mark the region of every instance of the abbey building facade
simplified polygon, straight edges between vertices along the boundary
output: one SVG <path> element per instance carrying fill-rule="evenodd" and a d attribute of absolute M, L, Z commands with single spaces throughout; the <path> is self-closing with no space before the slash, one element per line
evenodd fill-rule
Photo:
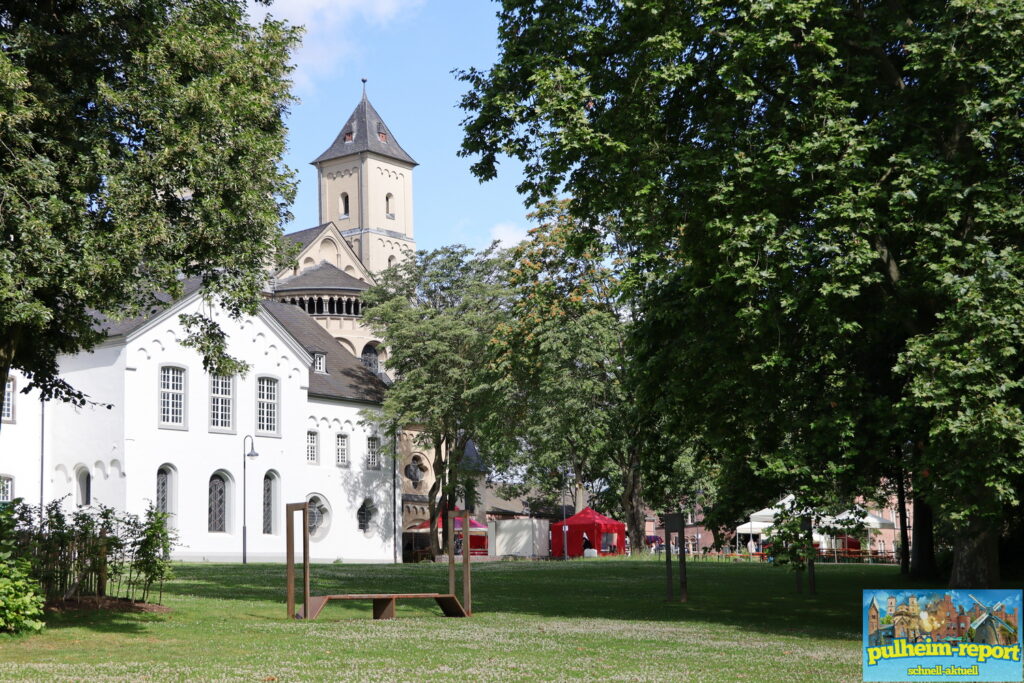
<path fill-rule="evenodd" d="M 184 282 L 185 295 L 155 315 L 119 322 L 98 319 L 108 338 L 92 352 L 60 358 L 62 375 L 94 401 L 83 407 L 39 400 L 38 394 L 21 392 L 26 379 L 15 371 L 7 383 L 0 435 L 0 502 L 19 497 L 34 505 L 63 497 L 68 507 L 103 505 L 139 514 L 150 504 L 168 513 L 181 542 L 175 553 L 181 559 L 219 561 L 241 559 L 244 541 L 249 561 L 278 561 L 284 557 L 285 503 L 310 502 L 311 556 L 316 561 L 401 561 L 402 533 L 426 519 L 424 487 L 430 485 L 430 469 L 417 466 L 412 480 L 403 473 L 430 458 L 408 433 L 390 444 L 371 419 L 387 388 L 386 349 L 362 323 L 362 296 L 377 274 L 414 251 L 412 177 L 416 163 L 400 146 L 365 94 L 329 148 L 314 161 L 319 191 L 320 225 L 286 235 L 299 249 L 294 267 L 271 274 L 259 314 L 238 322 L 215 310 L 213 314 L 229 337 L 229 352 L 250 364 L 245 377 L 216 377 L 204 372 L 201 356 L 181 344 L 185 336 L 178 315 L 201 311 L 200 282 Z"/>

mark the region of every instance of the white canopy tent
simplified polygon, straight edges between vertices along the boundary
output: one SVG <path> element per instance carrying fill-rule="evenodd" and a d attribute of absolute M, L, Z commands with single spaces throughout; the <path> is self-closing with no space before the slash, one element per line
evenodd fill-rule
<path fill-rule="evenodd" d="M 870 513 L 860 516 L 864 509 L 858 505 L 856 509 L 848 511 L 832 517 L 823 518 L 812 532 L 814 542 L 819 544 L 821 549 L 833 549 L 837 547 L 835 536 L 826 535 L 818 531 L 818 527 L 825 527 L 851 525 L 859 521 L 868 529 L 895 529 L 895 524 L 891 521 Z M 761 542 L 766 537 L 771 535 L 771 528 L 774 523 L 776 514 L 781 512 L 790 507 L 794 500 L 794 495 L 788 495 L 773 506 L 759 510 L 751 514 L 747 522 L 741 524 L 735 530 L 737 537 L 741 536 L 757 537 Z"/>

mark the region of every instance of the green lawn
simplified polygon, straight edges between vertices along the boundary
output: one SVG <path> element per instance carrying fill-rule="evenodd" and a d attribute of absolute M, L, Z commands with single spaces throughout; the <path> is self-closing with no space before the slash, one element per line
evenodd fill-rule
<path fill-rule="evenodd" d="M 819 595 L 796 596 L 791 572 L 761 564 L 689 563 L 690 603 L 665 604 L 664 565 L 654 560 L 590 560 L 567 562 L 508 562 L 474 565 L 473 618 L 444 619 L 432 601 L 399 601 L 396 621 L 372 621 L 369 603 L 330 603 L 315 623 L 290 622 L 285 618 L 283 565 L 176 565 L 176 579 L 164 588 L 169 614 L 74 612 L 50 615 L 45 633 L 27 638 L 0 637 L 0 679 L 294 680 L 299 679 L 379 681 L 454 680 L 587 680 L 860 681 L 860 589 L 904 586 L 895 568 L 876 566 L 819 566 Z M 313 566 L 313 593 L 446 591 L 445 565 L 335 565 Z"/>

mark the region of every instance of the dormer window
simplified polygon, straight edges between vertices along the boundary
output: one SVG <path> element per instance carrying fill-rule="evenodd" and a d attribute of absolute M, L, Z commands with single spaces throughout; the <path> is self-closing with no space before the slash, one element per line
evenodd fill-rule
<path fill-rule="evenodd" d="M 387 133 L 384 128 L 382 123 L 378 123 L 377 130 L 378 137 L 381 142 L 387 143 Z"/>
<path fill-rule="evenodd" d="M 349 130 L 350 131 L 345 131 L 343 135 L 343 140 L 345 143 L 349 143 L 353 141 L 353 132 Z"/>
<path fill-rule="evenodd" d="M 348 193 L 341 193 L 339 200 L 339 218 L 345 219 L 349 217 L 349 212 L 350 206 L 349 201 L 349 197 Z"/>
<path fill-rule="evenodd" d="M 314 371 L 321 373 L 326 373 L 326 354 L 318 352 L 313 354 L 313 359 Z"/>

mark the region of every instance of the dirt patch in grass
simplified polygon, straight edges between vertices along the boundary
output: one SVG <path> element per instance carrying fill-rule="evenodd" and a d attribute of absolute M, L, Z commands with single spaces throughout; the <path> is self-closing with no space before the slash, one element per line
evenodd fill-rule
<path fill-rule="evenodd" d="M 86 596 L 79 598 L 49 602 L 45 608 L 47 612 L 56 613 L 62 613 L 89 610 L 100 610 L 114 612 L 149 613 L 167 613 L 171 611 L 169 607 L 164 605 L 128 600 L 130 599 L 93 596 Z"/>

